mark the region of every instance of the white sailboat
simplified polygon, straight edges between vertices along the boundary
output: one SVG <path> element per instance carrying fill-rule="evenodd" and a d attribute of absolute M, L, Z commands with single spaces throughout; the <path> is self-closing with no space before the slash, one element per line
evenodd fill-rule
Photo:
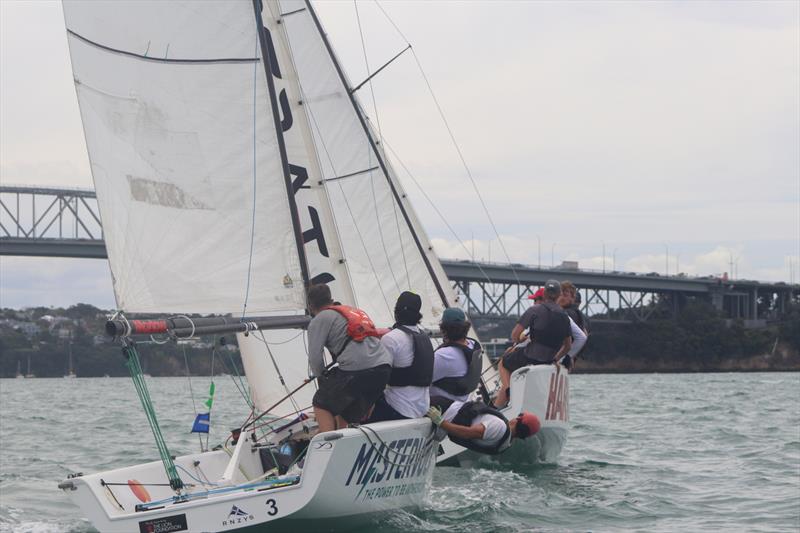
<path fill-rule="evenodd" d="M 523 367 L 512 373 L 510 381 L 510 396 L 508 405 L 500 411 L 510 420 L 525 411 L 535 414 L 541 422 L 541 428 L 537 434 L 523 440 L 515 440 L 513 446 L 501 454 L 494 456 L 486 456 L 467 450 L 449 440 L 442 441 L 437 460 L 438 464 L 467 466 L 474 466 L 483 461 L 496 461 L 511 465 L 555 462 L 566 443 L 569 430 L 569 372 L 560 365 L 536 365 Z"/>
<path fill-rule="evenodd" d="M 34 373 L 32 372 L 31 367 L 31 360 L 30 353 L 27 358 L 27 371 L 25 375 L 24 374 L 24 378 L 34 378 L 36 377 Z"/>
<path fill-rule="evenodd" d="M 327 519 L 419 505 L 427 493 L 438 448 L 428 419 L 385 422 L 316 435 L 316 423 L 308 415 L 314 385 L 305 386 L 307 363 L 302 328 L 306 325 L 305 288 L 309 283 L 328 282 L 337 300 L 364 309 L 379 324 L 391 325 L 393 300 L 408 287 L 422 296 L 428 327 L 434 326 L 454 294 L 396 178 L 390 170 L 308 1 L 238 1 L 190 2 L 63 2 L 76 89 L 100 208 L 118 308 L 123 311 L 106 328 L 125 341 L 124 351 L 162 460 L 88 475 L 72 475 L 59 485 L 100 531 L 212 531 L 260 527 L 276 520 Z M 254 409 L 237 438 L 214 450 L 173 457 L 160 431 L 132 337 L 164 332 L 180 337 L 236 330 Z M 179 315 L 165 320 L 128 320 L 124 313 Z M 206 319 L 189 319 L 188 313 L 216 315 Z"/>
<path fill-rule="evenodd" d="M 16 379 L 24 379 L 25 376 L 21 373 L 21 361 L 18 360 L 17 368 L 15 376 Z"/>
<path fill-rule="evenodd" d="M 72 354 L 72 342 L 70 341 L 68 345 L 68 373 L 63 377 L 66 379 L 72 379 L 77 378 L 77 374 L 75 372 L 73 367 Z"/>

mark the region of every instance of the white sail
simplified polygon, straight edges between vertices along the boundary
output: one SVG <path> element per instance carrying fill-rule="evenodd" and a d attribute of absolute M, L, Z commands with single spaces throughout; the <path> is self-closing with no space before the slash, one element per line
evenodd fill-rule
<path fill-rule="evenodd" d="M 340 302 L 354 304 L 353 292 L 336 229 L 314 146 L 313 136 L 300 89 L 298 77 L 290 55 L 284 27 L 279 22 L 282 18 L 277 1 L 262 2 L 260 12 L 267 48 L 272 52 L 270 69 L 277 99 L 281 121 L 280 135 L 285 148 L 303 239 L 303 248 L 309 269 L 309 282 L 314 283 L 327 283 Z M 268 409 L 308 377 L 308 365 L 303 332 L 293 331 L 263 331 L 237 336 L 253 403 L 259 411 Z M 309 407 L 316 386 L 308 385 L 273 410 L 273 414 L 285 415 L 299 408 Z"/>
<path fill-rule="evenodd" d="M 249 287 L 247 314 L 304 309 L 303 280 L 280 151 L 251 0 L 191 2 L 118 2 L 64 1 L 64 10 L 76 88 L 100 209 L 118 308 L 131 312 L 241 313 Z"/>
<path fill-rule="evenodd" d="M 382 327 L 393 324 L 393 306 L 398 295 L 406 289 L 416 292 L 423 297 L 423 324 L 434 328 L 439 321 L 445 300 L 455 303 L 455 296 L 428 239 L 387 160 L 379 158 L 354 106 L 345 81 L 329 51 L 308 4 L 301 0 L 280 0 L 280 6 L 284 16 L 282 22 L 288 36 L 293 62 L 297 69 L 306 109 L 314 132 L 316 146 L 355 297 L 354 304 L 363 309 Z"/>

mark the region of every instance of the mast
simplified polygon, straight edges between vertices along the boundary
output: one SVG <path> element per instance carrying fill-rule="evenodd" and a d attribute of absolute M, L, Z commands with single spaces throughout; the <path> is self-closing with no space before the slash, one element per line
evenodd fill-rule
<path fill-rule="evenodd" d="M 418 236 L 408 213 L 392 180 L 385 162 L 375 143 L 365 119 L 353 93 L 350 89 L 342 68 L 335 55 L 329 41 L 311 4 L 310 0 L 304 0 L 318 32 L 333 63 L 340 80 L 346 91 L 357 116 L 386 179 L 396 203 L 411 234 L 428 272 L 445 307 L 449 307 L 446 293 L 439 280 L 427 255 L 427 251 Z"/>
<path fill-rule="evenodd" d="M 307 289 L 310 284 L 310 279 L 298 209 L 293 190 L 288 160 L 276 95 L 273 77 L 273 69 L 271 64 L 272 56 L 267 41 L 266 30 L 264 26 L 261 11 L 263 5 L 261 0 L 253 0 L 253 5 L 262 58 L 266 76 L 275 130 L 278 142 L 286 190 L 292 221 L 296 246 L 300 263 L 301 272 L 303 279 L 303 284 Z"/>

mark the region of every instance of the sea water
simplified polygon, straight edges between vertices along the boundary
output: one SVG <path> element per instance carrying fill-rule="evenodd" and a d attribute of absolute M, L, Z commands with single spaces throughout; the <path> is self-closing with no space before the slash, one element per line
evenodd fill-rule
<path fill-rule="evenodd" d="M 392 512 L 350 529 L 362 531 L 472 531 L 800 531 L 800 373 L 710 373 L 706 374 L 574 375 L 571 382 L 571 433 L 558 463 L 511 469 L 490 464 L 474 469 L 438 467 L 426 506 L 413 512 Z M 157 459 L 157 451 L 131 381 L 123 378 L 0 380 L 0 531 L 63 532 L 95 531 L 56 486 L 67 474 L 111 469 Z M 193 405 L 187 378 L 147 378 L 165 437 L 174 455 L 199 450 L 197 436 L 189 433 L 196 408 L 202 408 L 210 378 L 194 376 L 190 382 L 196 399 Z M 218 442 L 246 415 L 247 408 L 231 377 L 216 377 L 216 399 L 213 407 L 211 443 Z M 319 531 L 328 530 L 328 523 L 319 523 Z"/>

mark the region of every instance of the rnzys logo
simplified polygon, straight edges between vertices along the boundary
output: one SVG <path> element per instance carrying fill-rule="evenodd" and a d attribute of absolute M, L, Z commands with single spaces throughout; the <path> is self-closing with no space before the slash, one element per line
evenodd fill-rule
<path fill-rule="evenodd" d="M 221 525 L 229 527 L 231 526 L 248 523 L 256 518 L 254 516 L 243 509 L 234 505 L 233 505 L 228 515 L 227 519 L 222 521 Z"/>

